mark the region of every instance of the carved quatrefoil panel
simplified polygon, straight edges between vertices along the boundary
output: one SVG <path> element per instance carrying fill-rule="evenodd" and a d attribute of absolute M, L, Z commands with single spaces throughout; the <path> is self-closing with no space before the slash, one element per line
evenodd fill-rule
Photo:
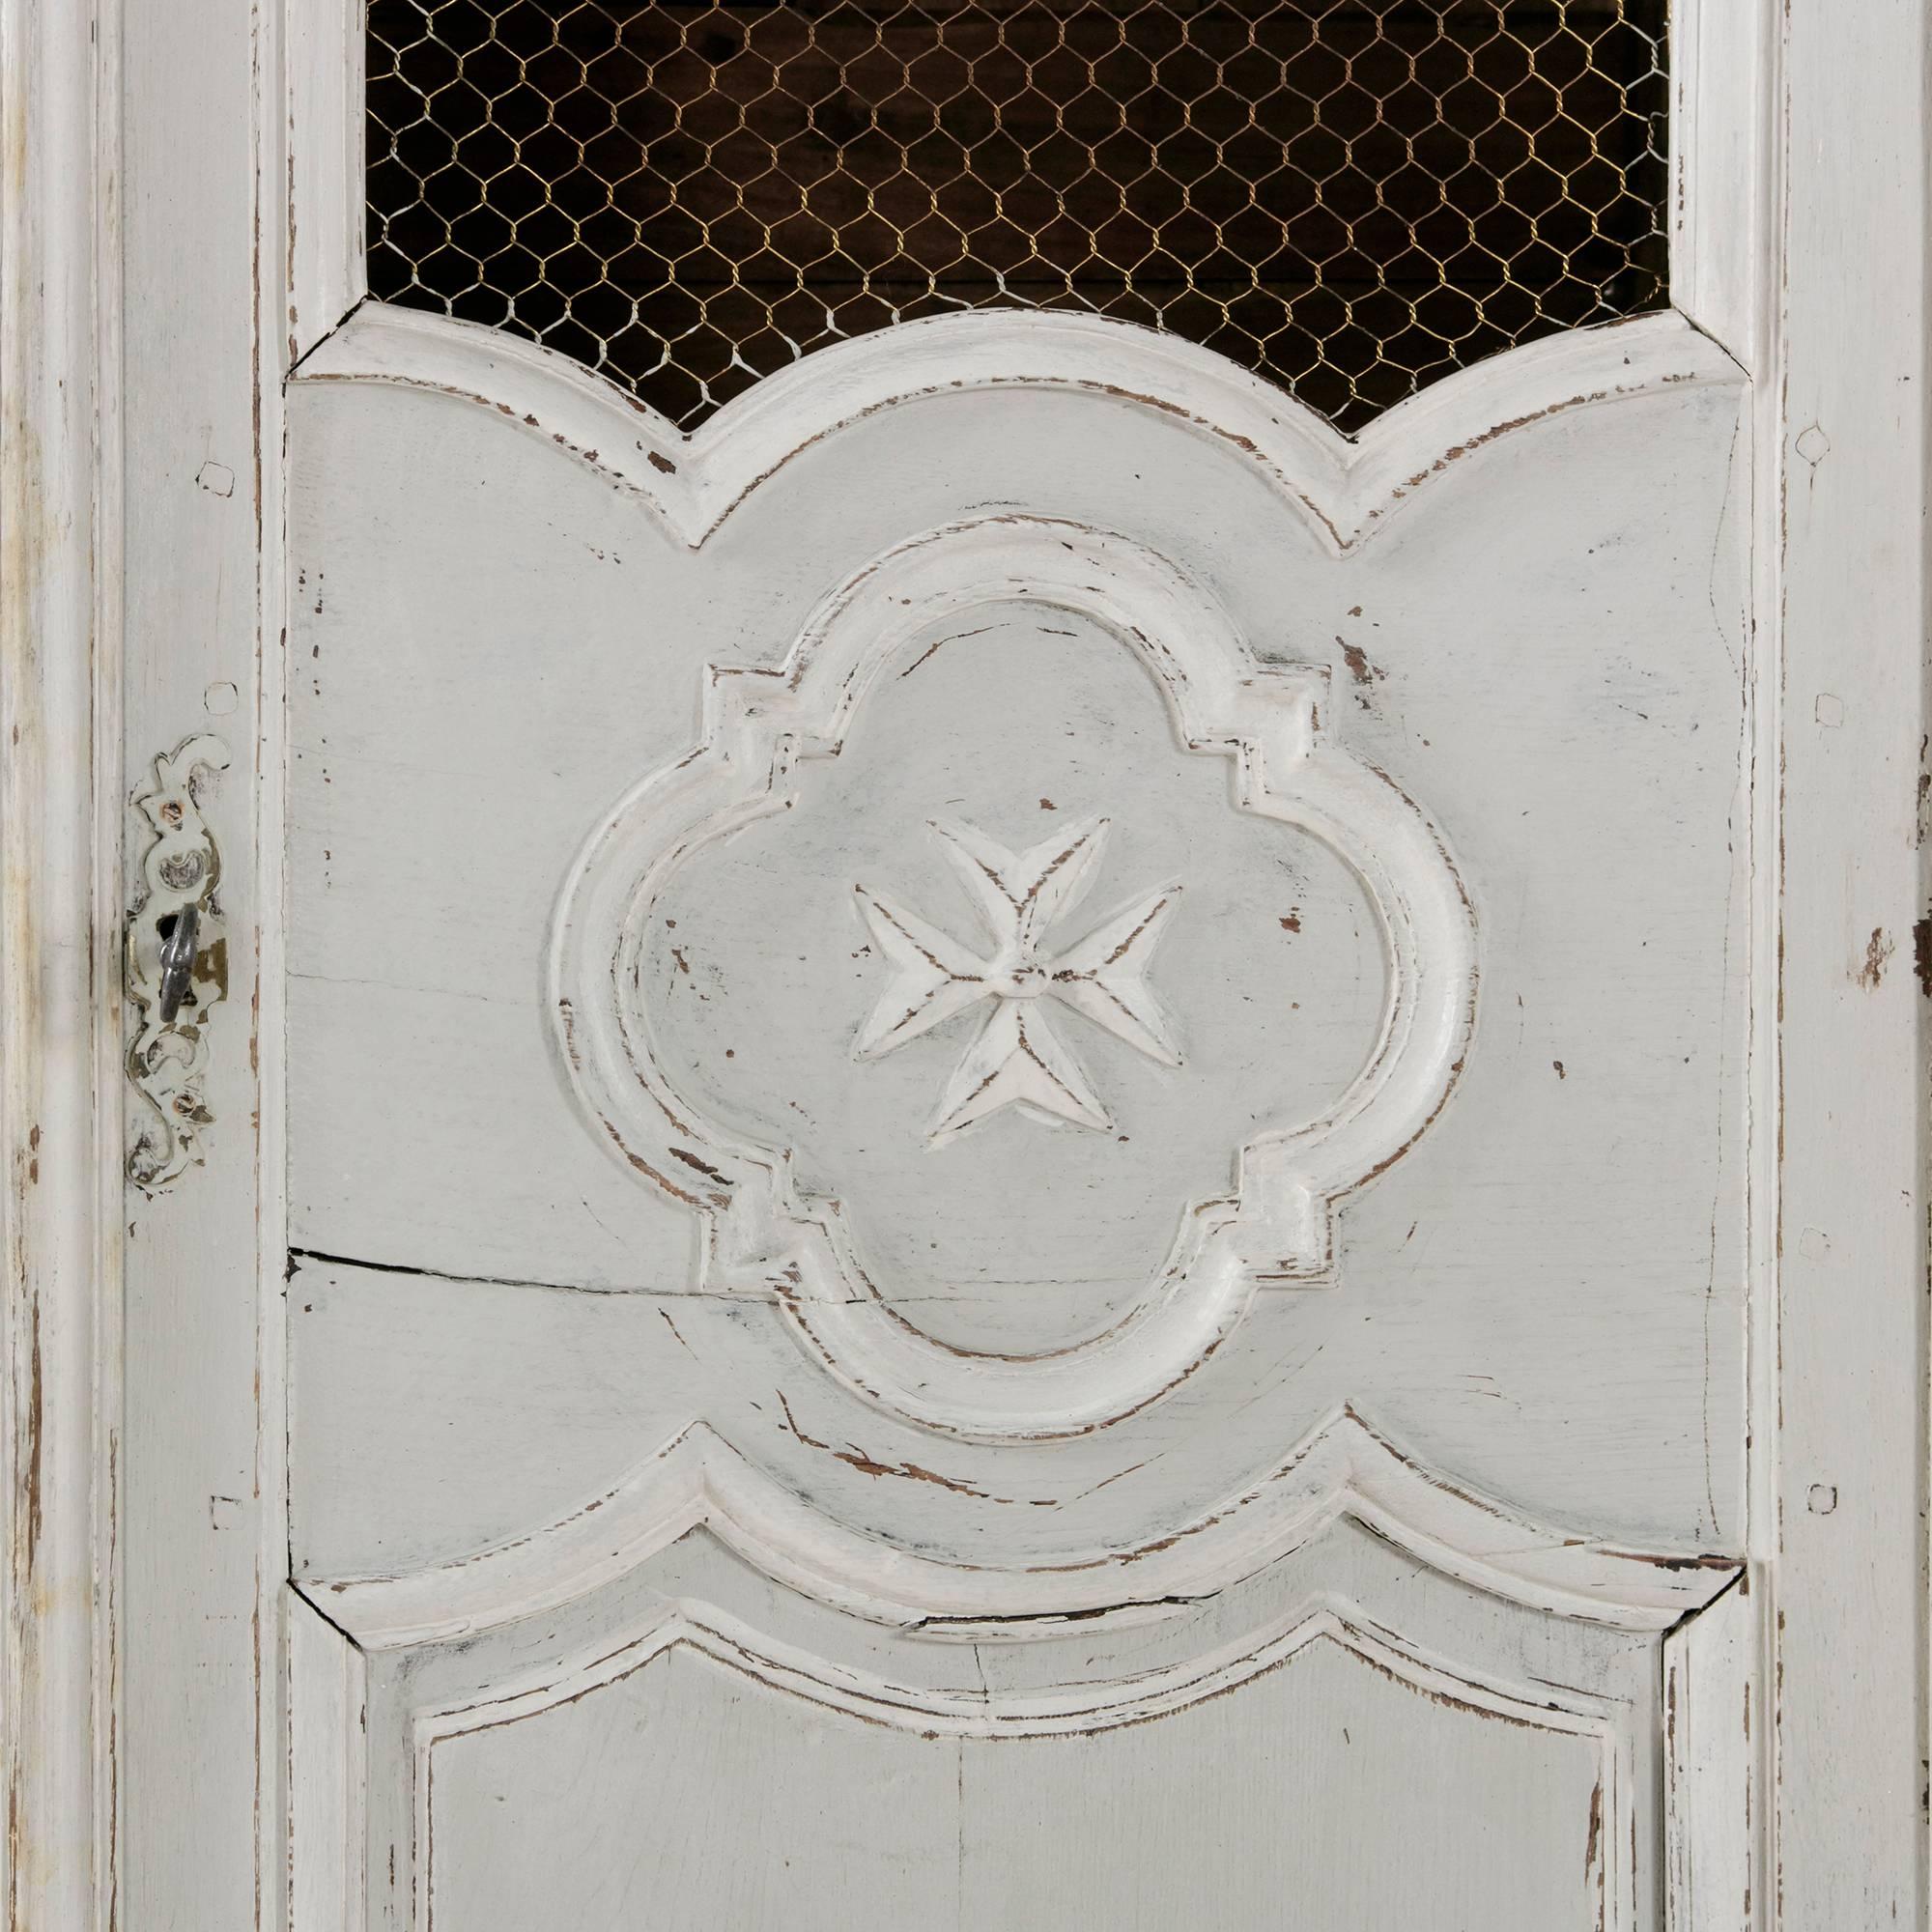
<path fill-rule="evenodd" d="M 828 597 L 777 668 L 713 668 L 698 748 L 621 799 L 582 852 L 560 900 L 552 952 L 553 1007 L 568 1073 L 604 1145 L 702 1216 L 704 1288 L 776 1300 L 807 1350 L 865 1398 L 925 1426 L 984 1440 L 1081 1434 L 1134 1413 L 1179 1383 L 1233 1331 L 1257 1287 L 1312 1286 L 1335 1276 L 1334 1204 L 1406 1152 L 1447 1100 L 1474 1025 L 1474 917 L 1440 834 L 1400 788 L 1335 741 L 1325 668 L 1262 664 L 1214 598 L 1165 560 L 1120 537 L 1051 520 L 1001 516 L 946 526 L 886 554 Z M 1020 1348 L 924 1312 L 920 1255 L 948 1236 L 1042 1283 L 1158 1224 L 1161 1240 L 1118 1296 L 1099 1295 L 1084 1326 Z M 1299 894 L 1321 903 L 1326 941 L 1270 979 L 1244 949 L 1264 919 L 1278 942 L 1302 924 Z M 956 668 L 937 713 L 909 712 L 907 694 L 943 646 Z"/>

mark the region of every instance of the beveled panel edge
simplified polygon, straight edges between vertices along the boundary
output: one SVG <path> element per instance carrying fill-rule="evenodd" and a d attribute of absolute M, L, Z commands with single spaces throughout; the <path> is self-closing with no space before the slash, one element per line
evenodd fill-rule
<path fill-rule="evenodd" d="M 1002 1740 L 1085 1736 L 1174 1716 L 1244 1686 L 1326 1639 L 1383 1677 L 1463 1715 L 1573 1738 L 1594 1747 L 1595 1766 L 1583 1889 L 1599 1899 L 1599 1924 L 1609 1932 L 1632 1932 L 1637 1873 L 1624 1869 L 1618 1849 L 1634 1841 L 1634 1714 L 1624 1700 L 1550 1684 L 1516 1685 L 1418 1648 L 1338 1594 L 1321 1593 L 1200 1658 L 1148 1671 L 1031 1693 L 906 1687 L 779 1643 L 707 1603 L 684 1600 L 668 1605 L 622 1642 L 501 1683 L 491 1682 L 487 1655 L 478 1658 L 469 1692 L 435 1705 L 381 1710 L 378 1735 L 408 1750 L 409 1885 L 414 1925 L 434 1922 L 436 1750 L 443 1745 L 544 1715 L 612 1685 L 685 1648 L 776 1693 L 925 1739 Z M 347 1843 L 368 1864 L 376 1851 L 364 1818 Z"/>
<path fill-rule="evenodd" d="M 1506 1715 L 1535 1728 L 1608 1739 L 1620 1718 L 1620 1700 L 1565 1686 L 1516 1687 L 1427 1654 L 1338 1593 L 1321 1591 L 1283 1614 L 1196 1658 L 1151 1669 L 1025 1692 L 900 1684 L 782 1643 L 706 1601 L 685 1598 L 662 1609 L 618 1645 L 604 1645 L 561 1669 L 544 1668 L 526 1682 L 498 1684 L 412 1713 L 412 1731 L 419 1749 L 538 1715 L 622 1680 L 676 1648 L 690 1648 L 778 1691 L 922 1736 L 982 1739 L 1087 1735 L 1181 1712 L 1249 1682 L 1324 1637 L 1412 1687 L 1453 1699 L 1482 1715 Z"/>
<path fill-rule="evenodd" d="M 1202 1655 L 1157 1668 L 1024 1692 L 903 1685 L 776 1640 L 703 1600 L 679 1600 L 660 1605 L 620 1638 L 501 1674 L 489 1650 L 466 1644 L 463 1689 L 415 1704 L 405 1659 L 372 1657 L 341 1627 L 299 1599 L 292 1607 L 289 1680 L 294 1724 L 290 1769 L 305 1829 L 291 1847 L 290 1898 L 293 1932 L 359 1932 L 386 1900 L 385 1921 L 426 1926 L 433 1919 L 435 1753 L 440 1746 L 548 1714 L 616 1683 L 684 1648 L 779 1694 L 927 1739 L 1004 1740 L 1087 1736 L 1177 1715 L 1246 1685 L 1326 1640 L 1384 1677 L 1463 1714 L 1574 1739 L 1595 1747 L 1585 1888 L 1601 1900 L 1601 1924 L 1624 1932 L 1634 1923 L 1637 1878 L 1617 1854 L 1634 1838 L 1636 1715 L 1625 1698 L 1540 1681 L 1521 1685 L 1414 1643 L 1338 1592 L 1319 1592 Z"/>

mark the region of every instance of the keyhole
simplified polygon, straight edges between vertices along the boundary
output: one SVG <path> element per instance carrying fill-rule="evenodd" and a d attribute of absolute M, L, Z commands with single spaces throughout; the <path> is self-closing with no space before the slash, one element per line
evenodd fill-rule
<path fill-rule="evenodd" d="M 199 1005 L 192 981 L 193 953 L 189 951 L 184 958 L 171 944 L 183 917 L 178 911 L 157 916 L 155 928 L 161 941 L 161 967 L 160 1005 L 163 1021 L 171 1021 L 183 1007 Z M 190 949 L 194 944 L 198 920 L 191 919 L 184 940 Z"/>

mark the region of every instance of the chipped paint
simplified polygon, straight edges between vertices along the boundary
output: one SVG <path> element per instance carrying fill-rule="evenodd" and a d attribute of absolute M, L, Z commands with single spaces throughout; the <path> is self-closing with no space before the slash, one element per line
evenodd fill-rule
<path fill-rule="evenodd" d="M 1867 990 L 1877 990 L 1882 982 L 1886 966 L 1895 950 L 1894 944 L 1881 927 L 1874 926 L 1863 951 L 1862 961 L 1853 976 L 1855 982 Z"/>

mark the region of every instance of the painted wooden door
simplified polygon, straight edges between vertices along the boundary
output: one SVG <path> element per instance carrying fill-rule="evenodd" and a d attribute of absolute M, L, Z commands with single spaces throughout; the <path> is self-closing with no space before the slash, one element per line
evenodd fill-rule
<path fill-rule="evenodd" d="M 1829 1603 L 1878 1571 L 1804 1538 L 1877 1533 L 1819 1402 L 1782 1412 L 1783 1038 L 1823 1039 L 1805 927 L 1780 923 L 1787 758 L 1802 881 L 1837 880 L 1814 739 L 1876 711 L 1877 670 L 1813 692 L 1843 582 L 1804 608 L 1786 692 L 1783 465 L 1806 464 L 1831 515 L 1833 425 L 1789 423 L 1771 340 L 1767 15 L 1596 5 L 576 7 L 296 0 L 227 49 L 224 130 L 250 73 L 257 525 L 221 554 L 261 573 L 258 683 L 164 667 L 131 706 L 139 797 L 127 1518 L 127 1896 L 160 1922 L 288 1922 L 298 1932 L 1296 1928 L 1730 1932 L 1771 1923 L 1774 1810 L 1800 1926 L 1870 1820 L 1799 1724 L 1828 1702 Z M 1826 967 L 1832 1013 L 1900 997 L 1905 916 L 1849 885 Z M 1459 266 L 1415 195 L 1457 213 L 1441 153 L 1368 161 L 1406 113 L 1461 140 L 1508 273 Z M 1822 1266 L 1878 1187 L 1814 1162 L 1822 1207 L 1793 1208 L 1789 1267 Z M 1834 1359 L 1898 1442 L 1903 1347 L 1877 1319 Z M 133 452 L 160 446 L 168 343 L 129 306 Z M 191 216 L 130 194 L 130 280 L 159 284 Z M 241 444 L 209 442 L 185 472 L 197 517 L 250 497 Z M 884 71 L 952 139 L 977 89 L 979 158 L 948 174 Z M 832 249 L 771 213 L 819 152 Z M 1081 90 L 1025 38 L 1112 34 Z M 157 565 L 189 520 L 170 507 L 130 523 L 129 555 Z M 160 154 L 158 90 L 131 80 L 132 152 Z M 1642 29 L 1650 64 L 1605 84 L 1604 44 Z M 1904 1655 L 1901 1615 L 1872 1611 L 1873 1658 Z M 1847 1108 L 1820 1080 L 1792 1145 Z M 584 90 L 612 108 L 610 143 L 583 134 Z M 220 1273 L 253 1238 L 268 1286 Z M 1918 1744 L 1884 1733 L 1889 1795 Z M 171 943 L 188 1004 L 161 1011 Z"/>
<path fill-rule="evenodd" d="M 301 1592 L 335 1627 L 301 1625 L 355 1749 L 372 1922 L 460 1926 L 1277 1924 L 1564 1927 L 1658 1923 L 1665 1634 L 1734 1581 L 1742 1518 L 1741 1084 L 1746 1037 L 1738 473 L 1743 388 L 1728 358 L 1673 316 L 1555 341 L 1459 378 L 1348 447 L 1210 355 L 1103 323 L 997 314 L 913 325 L 807 360 L 686 445 L 531 356 L 379 314 L 327 349 L 295 399 L 291 1056 L 293 1488 Z M 333 380 L 353 354 L 392 374 L 422 355 L 473 360 L 466 384 Z M 498 382 L 509 414 L 440 390 Z"/>
<path fill-rule="evenodd" d="M 303 361 L 290 400 L 289 1278 L 298 1804 L 328 1792 L 310 1920 L 398 1927 L 1612 1927 L 1656 1928 L 1695 1765 L 1672 1758 L 1669 1703 L 1733 1697 L 1744 1521 L 1744 1078 L 1749 1036 L 1747 385 L 1735 360 L 1673 311 L 1551 333 L 1433 384 L 1346 439 L 1273 379 L 1175 330 L 1001 304 L 879 327 L 771 372 L 687 435 L 549 346 L 393 303 L 364 306 Z"/>

